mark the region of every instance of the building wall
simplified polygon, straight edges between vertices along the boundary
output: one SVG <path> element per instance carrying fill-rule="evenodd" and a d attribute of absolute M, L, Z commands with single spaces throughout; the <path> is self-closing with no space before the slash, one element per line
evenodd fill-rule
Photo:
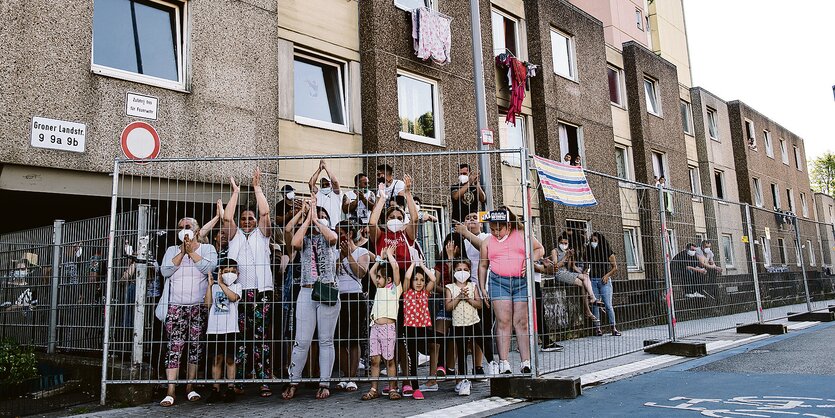
<path fill-rule="evenodd" d="M 821 243 L 821 250 L 823 259 L 822 264 L 824 266 L 832 267 L 835 259 L 835 229 L 832 228 L 835 223 L 835 199 L 831 196 L 821 193 L 815 193 L 814 197 L 817 216 L 820 223 L 819 228 Z"/>
<path fill-rule="evenodd" d="M 648 2 L 652 50 L 676 66 L 680 83 L 688 88 L 692 85 L 692 80 L 684 12 L 682 0 L 656 0 Z"/>
<path fill-rule="evenodd" d="M 649 45 L 649 35 L 646 29 L 647 8 L 644 0 L 569 0 L 575 5 L 601 21 L 604 27 L 604 32 L 606 43 L 620 49 L 623 43 L 630 41 L 635 41 L 645 46 Z M 640 11 L 641 19 L 639 28 L 636 16 L 636 11 Z"/>

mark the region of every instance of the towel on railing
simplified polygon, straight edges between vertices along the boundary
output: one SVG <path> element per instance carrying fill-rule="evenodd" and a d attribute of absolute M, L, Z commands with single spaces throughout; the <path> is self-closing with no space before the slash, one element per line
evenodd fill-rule
<path fill-rule="evenodd" d="M 533 156 L 545 199 L 565 206 L 582 207 L 595 206 L 597 202 L 587 181 L 582 167 L 559 163 L 555 161 L 536 156 Z"/>

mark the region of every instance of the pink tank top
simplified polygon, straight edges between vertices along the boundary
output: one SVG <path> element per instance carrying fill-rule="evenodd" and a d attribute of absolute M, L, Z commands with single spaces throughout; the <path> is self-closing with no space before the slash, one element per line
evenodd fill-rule
<path fill-rule="evenodd" d="M 523 235 L 517 230 L 512 230 L 510 234 L 503 242 L 499 242 L 492 234 L 489 238 L 488 251 L 489 266 L 491 271 L 501 276 L 510 277 L 519 277 L 523 275 L 523 270 L 525 266 L 525 243 Z"/>

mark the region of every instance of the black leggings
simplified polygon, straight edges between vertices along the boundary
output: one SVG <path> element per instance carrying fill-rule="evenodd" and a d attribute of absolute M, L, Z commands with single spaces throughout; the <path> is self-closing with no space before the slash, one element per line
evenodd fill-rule
<path fill-rule="evenodd" d="M 455 371 L 456 375 L 467 375 L 466 360 L 466 344 L 468 340 L 472 342 L 476 340 L 475 335 L 478 325 L 478 324 L 473 325 L 460 327 L 454 326 L 452 328 L 452 334 L 455 342 L 456 350 L 456 359 L 457 365 Z"/>
<path fill-rule="evenodd" d="M 446 345 L 444 336 L 437 333 L 430 327 L 404 327 L 407 348 L 410 360 L 409 373 L 410 376 L 416 377 L 419 358 L 419 351 L 431 356 L 432 345 L 436 344 L 440 344 L 438 363 L 439 366 L 443 366 L 444 362 L 443 358 Z M 419 384 L 416 378 L 412 378 L 408 383 L 416 390 Z M 434 371 L 430 370 L 430 374 Z"/>
<path fill-rule="evenodd" d="M 482 350 L 487 362 L 494 361 L 493 338 L 493 315 L 491 309 L 483 305 L 480 314 L 481 321 L 478 324 L 474 325 L 475 330 L 480 332 L 480 334 L 474 337 L 475 342 Z"/>

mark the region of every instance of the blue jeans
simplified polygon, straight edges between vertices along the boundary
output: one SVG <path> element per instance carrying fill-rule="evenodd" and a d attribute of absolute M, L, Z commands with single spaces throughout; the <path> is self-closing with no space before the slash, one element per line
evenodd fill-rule
<path fill-rule="evenodd" d="M 615 314 L 612 302 L 613 288 L 611 278 L 605 285 L 601 278 L 591 278 L 591 283 L 595 298 L 598 299 L 602 299 L 605 305 L 609 323 L 612 327 L 616 325 Z M 593 304 L 592 309 L 592 313 L 599 318 L 599 307 Z"/>

